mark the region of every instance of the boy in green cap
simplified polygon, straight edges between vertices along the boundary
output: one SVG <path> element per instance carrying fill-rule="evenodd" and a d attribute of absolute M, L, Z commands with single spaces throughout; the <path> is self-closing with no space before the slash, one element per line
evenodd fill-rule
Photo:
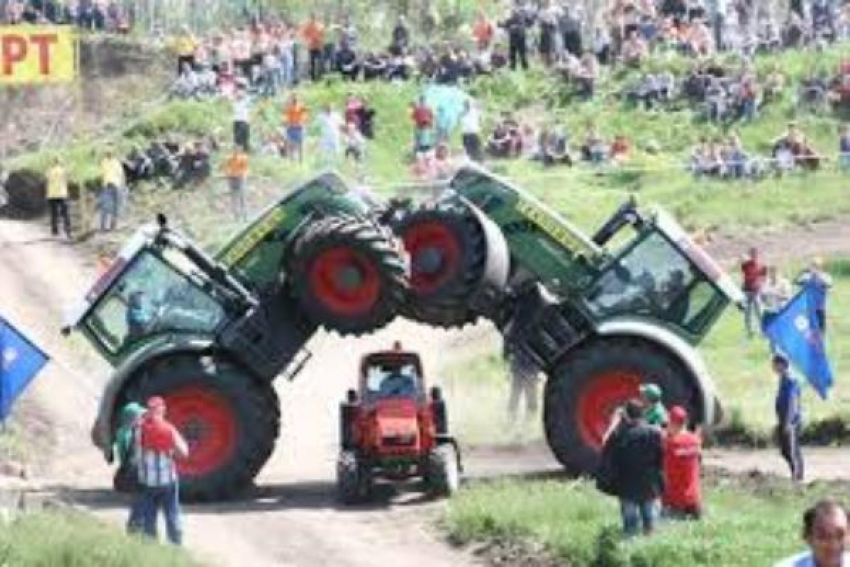
<path fill-rule="evenodd" d="M 114 477 L 114 487 L 116 491 L 133 493 L 138 489 L 137 470 L 133 459 L 134 455 L 136 427 L 146 410 L 140 403 L 130 402 L 122 408 L 120 418 L 120 425 L 115 435 L 114 451 L 118 456 L 119 465 Z M 126 528 L 129 533 L 141 532 L 142 526 L 140 512 L 135 506 L 131 506 L 130 514 Z"/>
<path fill-rule="evenodd" d="M 646 422 L 650 425 L 661 428 L 666 427 L 668 420 L 668 416 L 667 411 L 662 402 L 662 390 L 657 384 L 651 383 L 640 386 L 640 392 L 646 407 L 644 415 Z"/>

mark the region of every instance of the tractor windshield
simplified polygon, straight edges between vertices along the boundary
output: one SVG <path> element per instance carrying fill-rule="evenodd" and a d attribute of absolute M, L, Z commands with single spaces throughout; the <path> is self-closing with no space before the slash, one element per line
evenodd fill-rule
<path fill-rule="evenodd" d="M 391 398 L 414 398 L 419 396 L 419 377 L 417 367 L 411 363 L 402 364 L 394 363 L 371 364 L 366 369 L 364 398 L 368 401 Z"/>
<path fill-rule="evenodd" d="M 597 318 L 606 319 L 620 315 L 636 315 L 654 318 L 683 331 L 694 340 L 701 338 L 728 302 L 728 298 L 707 275 L 661 232 L 651 231 L 646 233 L 611 262 L 591 288 L 587 296 L 587 304 Z"/>
<path fill-rule="evenodd" d="M 197 273 L 193 273 L 190 261 L 178 251 L 167 249 L 163 251 L 146 248 L 133 258 L 130 264 L 110 286 L 85 319 L 84 327 L 101 348 L 111 355 L 121 354 L 150 335 L 171 332 L 189 332 L 212 333 L 224 319 L 224 311 L 220 304 L 202 288 L 203 282 Z"/>

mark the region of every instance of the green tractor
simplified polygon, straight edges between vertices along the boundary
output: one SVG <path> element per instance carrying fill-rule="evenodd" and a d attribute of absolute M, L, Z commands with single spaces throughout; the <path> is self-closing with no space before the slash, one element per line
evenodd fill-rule
<path fill-rule="evenodd" d="M 642 214 L 631 200 L 625 204 L 591 237 L 586 236 L 558 214 L 526 192 L 475 166 L 460 169 L 439 202 L 404 215 L 394 224 L 411 256 L 413 300 L 404 306 L 406 316 L 434 325 L 459 325 L 481 314 L 492 320 L 502 332 L 507 349 L 525 365 L 546 373 L 544 424 L 547 441 L 559 461 L 570 473 L 585 474 L 596 470 L 602 438 L 617 407 L 638 394 L 641 383 L 656 383 L 663 389 L 665 405 L 682 404 L 696 422 L 710 425 L 720 420 L 720 406 L 710 377 L 695 347 L 730 303 L 741 304 L 741 291 L 706 252 L 662 209 Z M 470 291 L 481 269 L 469 271 L 471 266 L 484 266 L 488 251 L 481 242 L 476 246 L 460 220 L 471 221 L 483 215 L 500 230 L 509 251 L 508 285 L 495 297 L 488 297 L 488 288 Z M 443 292 L 437 297 L 428 296 L 434 290 Z M 417 287 L 423 280 L 430 285 Z"/>
<path fill-rule="evenodd" d="M 120 407 L 159 394 L 167 400 L 170 418 L 190 442 L 190 457 L 180 464 L 184 497 L 195 501 L 232 497 L 250 484 L 270 455 L 279 432 L 279 407 L 272 381 L 281 374 L 292 379 L 310 358 L 305 345 L 320 326 L 344 335 L 359 335 L 382 327 L 398 315 L 439 327 L 461 326 L 483 316 L 495 322 L 513 353 L 547 373 L 545 424 L 548 440 L 556 456 L 571 472 L 586 473 L 595 467 L 601 435 L 614 408 L 637 392 L 640 383 L 652 381 L 664 388 L 665 402 L 685 404 L 698 422 L 712 423 L 717 415 L 714 388 L 694 347 L 739 292 L 714 262 L 662 211 L 645 217 L 627 204 L 590 239 L 528 194 L 478 167 L 461 168 L 439 200 L 417 206 L 395 201 L 386 206 L 350 189 L 333 172 L 317 175 L 262 212 L 212 257 L 160 220 L 157 225 L 140 228 L 85 297 L 68 327 L 79 329 L 116 370 L 105 388 L 92 438 L 109 459 Z M 612 252 L 604 247 L 615 236 L 624 243 Z M 635 230 L 631 239 L 621 238 L 627 225 Z"/>

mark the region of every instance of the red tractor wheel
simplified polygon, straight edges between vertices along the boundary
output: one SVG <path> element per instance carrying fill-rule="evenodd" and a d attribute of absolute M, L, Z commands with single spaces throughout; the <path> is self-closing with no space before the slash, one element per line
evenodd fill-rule
<path fill-rule="evenodd" d="M 644 383 L 657 383 L 663 391 L 663 401 L 666 406 L 683 405 L 695 419 L 702 415 L 698 395 L 689 372 L 674 355 L 657 345 L 643 340 L 623 337 L 592 338 L 585 344 L 568 353 L 549 375 L 545 390 L 544 423 L 548 444 L 555 455 L 568 472 L 575 474 L 593 474 L 597 468 L 603 437 L 609 426 L 615 409 L 639 395 L 639 386 Z"/>
<path fill-rule="evenodd" d="M 187 355 L 178 355 L 157 361 L 133 381 L 122 401 L 136 401 L 143 403 L 152 396 L 161 396 L 165 400 L 167 417 L 183 435 L 189 446 L 189 456 L 177 462 L 181 481 L 181 497 L 189 501 L 204 501 L 225 499 L 240 493 L 249 486 L 272 452 L 279 432 L 279 408 L 276 394 L 270 384 L 262 384 L 233 364 L 217 360 L 209 365 Z"/>
<path fill-rule="evenodd" d="M 380 328 L 393 319 L 403 300 L 407 285 L 407 271 L 397 245 L 388 235 L 369 222 L 351 218 L 333 218 L 314 223 L 296 242 L 288 273 L 294 295 L 313 321 L 342 334 L 360 334 Z"/>
<path fill-rule="evenodd" d="M 402 239 L 410 257 L 411 271 L 410 293 L 405 308 L 405 316 L 428 324 L 446 327 L 459 326 L 472 321 L 479 315 L 469 303 L 482 287 L 503 288 L 507 279 L 509 256 L 503 235 L 483 216 L 475 214 L 471 205 L 451 202 L 440 202 L 425 205 L 402 216 L 394 225 L 394 230 Z"/>

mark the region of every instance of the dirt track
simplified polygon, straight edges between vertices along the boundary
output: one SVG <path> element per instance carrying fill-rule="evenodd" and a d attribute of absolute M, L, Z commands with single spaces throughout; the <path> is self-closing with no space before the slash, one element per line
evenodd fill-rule
<path fill-rule="evenodd" d="M 319 335 L 310 345 L 315 357 L 295 382 L 277 384 L 282 403 L 283 429 L 278 448 L 258 480 L 260 488 L 252 498 L 236 503 L 189 508 L 186 521 L 187 543 L 205 562 L 227 565 L 335 565 L 348 566 L 386 564 L 421 565 L 464 565 L 476 562 L 472 554 L 452 549 L 441 541 L 433 526 L 445 502 L 424 502 L 414 490 L 383 488 L 375 505 L 353 509 L 339 509 L 334 501 L 333 468 L 337 439 L 336 406 L 345 389 L 352 385 L 354 365 L 361 354 L 399 339 L 421 350 L 432 375 L 436 365 L 443 364 L 462 335 L 426 329 L 409 323 L 398 323 L 376 335 L 356 340 L 343 340 L 331 335 Z M 3 313 L 26 330 L 53 355 L 55 362 L 48 367 L 29 394 L 56 425 L 57 443 L 43 482 L 113 522 L 123 522 L 125 505 L 110 492 L 110 471 L 87 438 L 100 387 L 108 372 L 102 363 L 87 356 L 80 340 L 63 340 L 58 334 L 63 311 L 79 297 L 91 280 L 93 267 L 85 264 L 72 246 L 45 238 L 42 227 L 0 220 L 0 287 Z M 480 451 L 467 457 L 467 471 L 473 477 L 557 471 L 557 467 L 543 446 L 535 446 L 512 452 L 500 450 Z M 744 472 L 752 468 L 783 474 L 785 469 L 773 454 L 720 452 L 708 456 L 707 463 Z M 810 464 L 812 477 L 850 476 L 850 452 L 827 453 Z"/>

